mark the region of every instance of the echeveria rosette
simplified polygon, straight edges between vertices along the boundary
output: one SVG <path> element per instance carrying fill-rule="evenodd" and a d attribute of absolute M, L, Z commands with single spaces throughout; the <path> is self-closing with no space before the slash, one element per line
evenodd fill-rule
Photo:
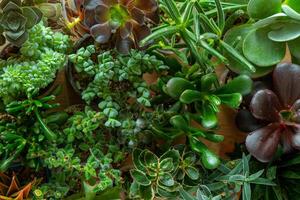
<path fill-rule="evenodd" d="M 273 82 L 274 92 L 270 90 L 266 89 L 258 91 L 253 97 L 250 104 L 250 110 L 255 118 L 268 122 L 269 124 L 252 132 L 246 137 L 246 146 L 249 152 L 261 162 L 268 162 L 272 160 L 280 145 L 285 153 L 294 150 L 300 149 L 300 90 L 299 86 L 300 80 L 300 66 L 298 65 L 285 63 L 283 64 L 279 64 L 275 69 L 273 73 Z"/>
<path fill-rule="evenodd" d="M 21 46 L 28 38 L 28 30 L 41 21 L 43 15 L 41 11 L 35 7 L 27 6 L 22 6 L 22 0 L 3 0 L 0 4 L 0 45 L 3 45 L 5 41 L 5 38 L 11 43 L 16 46 Z"/>
<path fill-rule="evenodd" d="M 158 5 L 155 0 L 86 0 L 83 4 L 83 24 L 90 29 L 91 34 L 97 43 L 103 44 L 107 43 L 114 34 L 116 38 L 116 47 L 119 52 L 127 54 L 131 48 L 139 48 L 139 42 L 152 32 L 147 25 L 150 22 L 155 24 L 159 22 Z"/>

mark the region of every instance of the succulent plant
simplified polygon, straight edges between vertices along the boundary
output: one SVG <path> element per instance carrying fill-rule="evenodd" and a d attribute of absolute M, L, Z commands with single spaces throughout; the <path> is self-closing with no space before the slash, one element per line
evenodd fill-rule
<path fill-rule="evenodd" d="M 104 0 L 83 0 L 79 1 L 74 1 L 74 4 L 77 9 L 81 19 L 80 26 L 89 31 L 97 43 L 103 44 L 108 43 L 114 35 L 117 51 L 127 54 L 131 48 L 139 48 L 139 42 L 151 33 L 148 23 L 152 23 L 156 24 L 159 22 L 158 5 L 155 0 L 144 1 L 142 0 L 110 0 L 112 1 Z"/>
<path fill-rule="evenodd" d="M 43 15 L 41 11 L 35 7 L 23 6 L 21 0 L 3 0 L 0 4 L 0 10 L 2 11 L 0 15 L 0 32 L 4 33 L 6 39 L 11 43 L 16 46 L 21 46 L 28 38 L 28 30 L 41 21 Z M 4 43 L 4 37 L 0 35 L 0 45 Z"/>
<path fill-rule="evenodd" d="M 274 92 L 268 89 L 264 89 L 257 92 L 253 97 L 250 104 L 250 109 L 253 115 L 257 119 L 262 120 L 268 124 L 255 130 L 248 135 L 246 141 L 246 147 L 251 154 L 261 162 L 268 162 L 272 160 L 280 146 L 284 152 L 290 152 L 295 149 L 300 149 L 300 137 L 299 133 L 300 114 L 299 110 L 300 100 L 300 91 L 298 86 L 300 79 L 299 80 L 300 72 L 300 65 L 286 63 L 282 64 L 279 64 L 275 69 L 273 73 L 273 82 Z"/>
<path fill-rule="evenodd" d="M 31 189 L 40 182 L 39 180 L 35 179 L 32 181 L 23 186 L 21 186 L 19 180 L 18 182 L 17 176 L 14 172 L 11 178 L 10 176 L 9 176 L 3 173 L 0 173 L 0 199 L 11 200 L 24 200 L 29 198 Z"/>

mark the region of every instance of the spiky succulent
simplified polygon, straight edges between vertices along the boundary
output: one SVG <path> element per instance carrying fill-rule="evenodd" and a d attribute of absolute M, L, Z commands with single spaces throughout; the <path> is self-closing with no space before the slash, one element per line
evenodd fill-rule
<path fill-rule="evenodd" d="M 16 46 L 21 46 L 28 38 L 28 30 L 41 21 L 42 17 L 42 12 L 35 7 L 23 6 L 21 0 L 3 0 L 0 4 L 0 45 L 2 45 L 6 42 L 5 38 L 11 43 Z"/>
<path fill-rule="evenodd" d="M 77 9 L 79 9 L 78 14 L 81 19 L 80 25 L 86 28 L 94 38 L 97 43 L 104 44 L 109 42 L 112 37 L 114 37 L 115 45 L 119 52 L 127 54 L 131 48 L 137 48 L 140 46 L 137 44 L 151 32 L 148 26 L 149 23 L 157 24 L 159 22 L 158 5 L 155 0 L 147 0 L 149 1 L 141 0 L 82 0 L 80 1 L 74 1 Z"/>

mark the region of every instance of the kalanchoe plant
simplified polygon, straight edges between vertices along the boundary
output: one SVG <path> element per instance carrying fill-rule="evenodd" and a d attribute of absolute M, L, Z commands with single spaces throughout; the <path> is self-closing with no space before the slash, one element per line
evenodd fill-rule
<path fill-rule="evenodd" d="M 2 0 L 0 4 L 0 34 L 4 34 L 5 38 L 12 44 L 17 46 L 21 46 L 28 38 L 28 30 L 41 21 L 42 17 L 42 13 L 39 9 L 35 7 L 25 6 L 22 5 L 22 0 Z M 0 35 L 0 45 L 3 45 L 5 42 L 3 35 Z"/>
<path fill-rule="evenodd" d="M 117 50 L 122 53 L 128 54 L 131 48 L 139 48 L 139 42 L 152 32 L 148 26 L 149 23 L 157 24 L 159 22 L 158 7 L 156 0 L 142 1 L 144 0 L 136 0 L 132 1 L 128 0 L 114 0 L 110 1 L 100 0 L 83 0 L 79 1 L 74 1 L 79 17 L 82 20 L 80 25 L 90 32 L 90 33 L 94 38 L 97 43 L 104 44 L 109 42 L 113 36 Z"/>
<path fill-rule="evenodd" d="M 275 69 L 273 73 L 273 83 L 274 91 L 269 90 L 267 89 L 258 91 L 251 100 L 250 109 L 254 117 L 260 120 L 267 122 L 267 125 L 252 132 L 247 136 L 246 143 L 247 148 L 250 153 L 259 160 L 263 162 L 268 162 L 272 160 L 278 149 L 280 146 L 284 152 L 290 152 L 293 150 L 300 148 L 299 135 L 299 97 L 300 99 L 298 85 L 300 70 L 300 66 L 293 64 L 285 63 L 283 64 L 279 64 Z"/>

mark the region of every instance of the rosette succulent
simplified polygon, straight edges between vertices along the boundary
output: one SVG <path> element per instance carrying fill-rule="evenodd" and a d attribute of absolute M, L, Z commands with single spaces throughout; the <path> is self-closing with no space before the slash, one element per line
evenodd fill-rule
<path fill-rule="evenodd" d="M 131 48 L 138 48 L 140 41 L 150 34 L 150 29 L 148 26 L 149 23 L 157 24 L 159 22 L 158 5 L 155 0 L 150 0 L 146 1 L 142 0 L 83 0 L 79 1 L 74 1 L 75 6 L 78 11 L 77 12 L 81 21 L 78 25 L 89 31 L 97 43 L 104 44 L 109 42 L 112 37 L 114 37 L 115 44 L 118 51 L 127 54 Z"/>
<path fill-rule="evenodd" d="M 267 89 L 260 90 L 254 94 L 250 104 L 250 109 L 253 116 L 257 119 L 264 121 L 267 125 L 253 131 L 246 137 L 246 146 L 249 152 L 261 162 L 267 162 L 271 161 L 279 148 L 280 146 L 284 152 L 289 152 L 296 149 L 300 149 L 300 90 L 299 86 L 300 78 L 300 66 L 298 65 L 285 63 L 283 64 L 279 64 L 275 69 L 273 73 L 273 83 L 274 91 Z"/>
<path fill-rule="evenodd" d="M 42 12 L 35 7 L 26 6 L 22 6 L 22 0 L 3 0 L 0 4 L 0 45 L 3 45 L 5 42 L 5 38 L 11 43 L 16 46 L 21 46 L 28 38 L 28 30 L 41 21 L 42 17 Z"/>

